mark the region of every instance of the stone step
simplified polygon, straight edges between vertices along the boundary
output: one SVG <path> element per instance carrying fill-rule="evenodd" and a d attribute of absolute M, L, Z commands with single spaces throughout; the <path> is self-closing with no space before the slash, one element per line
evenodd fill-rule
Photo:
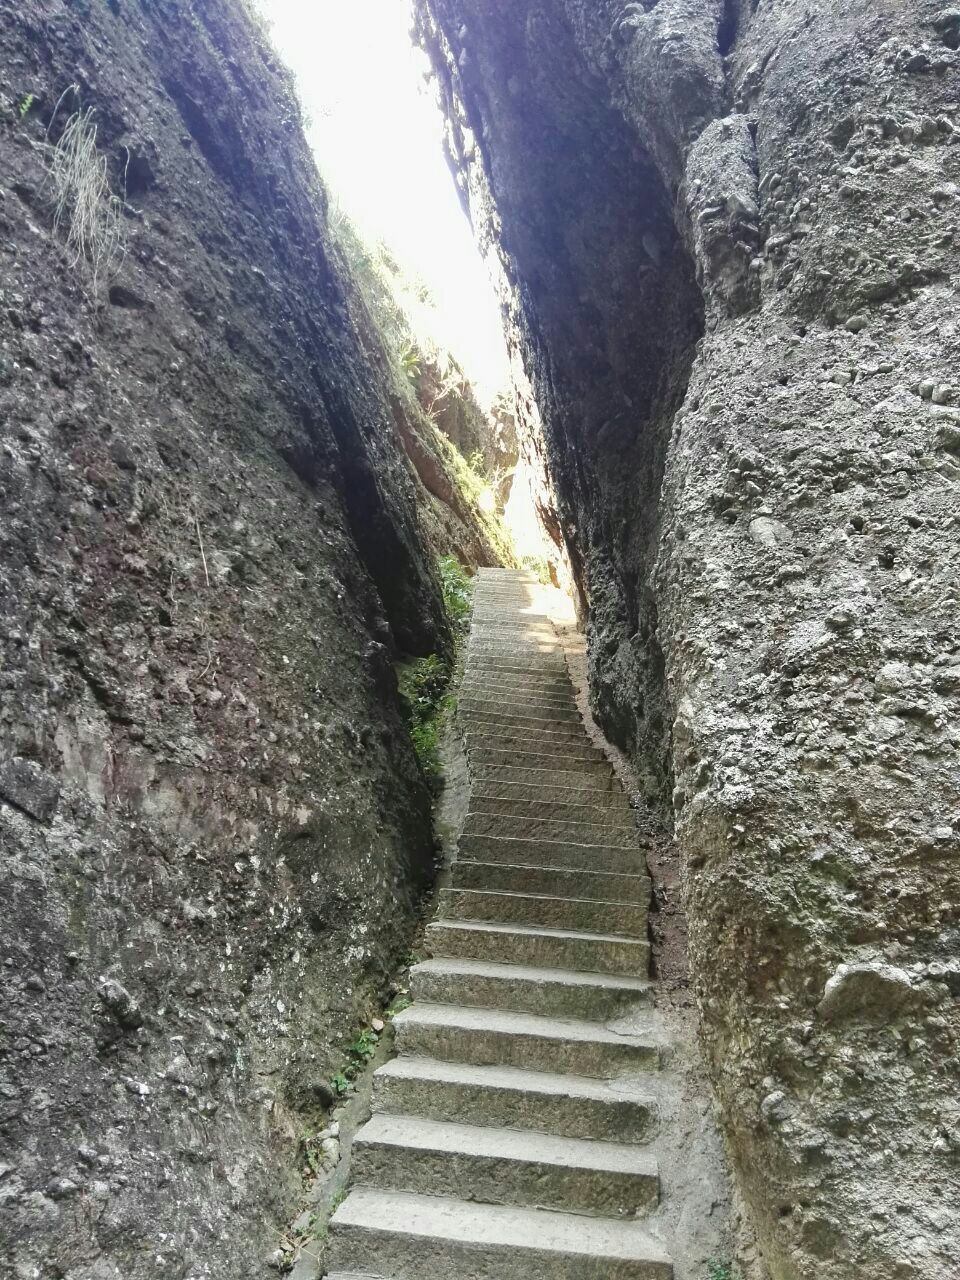
<path fill-rule="evenodd" d="M 509 617 L 525 617 L 528 610 L 531 615 L 539 616 L 552 623 L 552 617 L 542 612 L 549 599 L 543 595 L 541 589 L 527 584 L 486 584 L 482 590 L 474 594 L 474 608 L 486 610 L 499 610 Z"/>
<path fill-rule="evenodd" d="M 474 579 L 478 586 L 486 587 L 488 583 L 500 581 L 527 583 L 538 589 L 542 588 L 539 577 L 533 569 L 527 568 L 501 567 L 480 567 L 477 571 Z"/>
<path fill-rule="evenodd" d="M 512 688 L 504 686 L 495 680 L 475 678 L 461 682 L 459 694 L 460 701 L 492 703 L 496 708 L 504 707 L 519 710 L 527 708 L 550 711 L 557 709 L 574 712 L 580 718 L 572 688 L 551 690 L 535 689 L 529 686 Z"/>
<path fill-rule="evenodd" d="M 508 1066 L 532 1071 L 547 1063 L 553 1070 L 598 1079 L 611 1079 L 626 1073 L 654 1070 L 660 1065 L 659 1047 L 650 1039 L 613 1033 L 593 1022 L 557 1019 L 528 1013 L 425 1003 L 412 1005 L 394 1017 L 398 1053 L 474 1065 Z"/>
<path fill-rule="evenodd" d="M 443 888 L 439 894 L 439 919 L 449 921 L 480 921 L 504 924 L 520 924 L 537 928 L 563 929 L 583 933 L 615 934 L 624 938 L 647 938 L 647 912 L 645 907 L 636 904 L 502 891 Z"/>
<path fill-rule="evenodd" d="M 508 638 L 515 636 L 522 637 L 530 636 L 538 639 L 543 638 L 555 641 L 560 639 L 556 629 L 549 619 L 515 611 L 502 611 L 484 606 L 474 613 L 471 621 L 470 646 L 485 638 L 502 636 Z"/>
<path fill-rule="evenodd" d="M 509 657 L 518 657 L 527 658 L 548 653 L 562 654 L 563 651 L 556 640 L 524 632 L 507 633 L 503 632 L 496 634 L 488 632 L 485 638 L 470 647 L 467 658 L 481 657 L 493 650 L 502 651 Z"/>
<path fill-rule="evenodd" d="M 633 813 L 629 806 L 611 803 L 617 793 L 606 793 L 610 798 L 604 802 L 596 803 L 577 798 L 566 800 L 556 800 L 546 796 L 489 795 L 485 786 L 479 780 L 472 789 L 470 805 L 473 812 L 494 811 L 512 817 L 546 818 L 553 820 L 570 820 L 617 827 L 627 826 L 633 828 L 635 824 Z"/>
<path fill-rule="evenodd" d="M 543 611 L 548 598 L 542 596 L 542 588 L 535 588 L 532 592 L 527 584 L 503 586 L 495 584 L 486 586 L 474 594 L 474 607 L 482 609 L 499 609 L 513 617 L 530 615 L 541 618 L 553 624 L 552 615 Z M 503 602 L 503 596 L 508 597 L 507 602 Z"/>
<path fill-rule="evenodd" d="M 503 649 L 512 653 L 523 653 L 552 651 L 561 644 L 555 635 L 533 629 L 500 629 L 482 625 L 475 630 L 469 651 L 472 654 L 491 649 Z"/>
<path fill-rule="evenodd" d="M 574 842 L 527 839 L 511 837 L 461 834 L 458 841 L 458 857 L 487 862 L 565 867 L 573 869 L 645 874 L 646 870 L 645 860 L 639 849 L 600 844 L 578 844 Z"/>
<path fill-rule="evenodd" d="M 483 667 L 498 663 L 507 663 L 511 669 L 521 668 L 534 673 L 538 672 L 549 675 L 554 674 L 561 674 L 567 670 L 563 649 L 541 645 L 520 647 L 516 646 L 485 646 L 469 651 L 469 661 Z"/>
<path fill-rule="evenodd" d="M 513 816 L 497 811 L 484 809 L 468 811 L 463 828 L 464 833 L 541 840 L 568 841 L 572 843 L 600 843 L 628 848 L 636 846 L 638 833 L 632 823 L 625 825 L 616 825 L 612 822 L 596 823 L 579 822 L 570 820 Z"/>
<path fill-rule="evenodd" d="M 454 1196 L 482 1203 L 506 1203 L 628 1218 L 655 1207 L 660 1192 L 656 1158 L 632 1145 L 565 1138 L 549 1135 L 428 1120 L 423 1117 L 375 1115 L 354 1135 L 350 1168 L 355 1184 L 439 1196 Z"/>
<path fill-rule="evenodd" d="M 469 1124 L 500 1126 L 515 1130 L 531 1130 L 566 1137 L 633 1143 L 646 1142 L 654 1133 L 657 1123 L 657 1104 L 653 1096 L 627 1093 L 619 1081 L 616 1085 L 586 1077 L 495 1066 L 480 1066 L 406 1056 L 393 1059 L 374 1072 L 372 1103 L 375 1113 L 423 1115 L 430 1119 Z"/>
<path fill-rule="evenodd" d="M 608 784 L 613 772 L 610 763 L 599 750 L 581 740 L 576 741 L 565 736 L 539 735 L 532 737 L 521 731 L 496 735 L 485 726 L 464 726 L 463 737 L 470 762 L 497 763 L 496 757 L 523 756 L 521 764 L 512 765 L 506 760 L 499 762 L 507 767 L 558 771 L 567 774 L 588 771 Z"/>
<path fill-rule="evenodd" d="M 559 680 L 547 680 L 534 682 L 529 679 L 518 679 L 516 683 L 509 683 L 502 678 L 506 673 L 482 673 L 466 677 L 460 686 L 461 692 L 475 698 L 498 700 L 511 705 L 516 702 L 538 702 L 552 705 L 560 701 L 569 706 L 576 707 L 575 694 L 571 685 L 565 685 Z"/>
<path fill-rule="evenodd" d="M 467 664 L 476 663 L 477 667 L 488 669 L 500 667 L 515 668 L 520 671 L 566 676 L 570 679 L 570 668 L 567 667 L 566 648 L 559 644 L 545 653 L 523 653 L 518 658 L 516 653 L 485 653 L 486 645 L 467 645 Z"/>
<path fill-rule="evenodd" d="M 574 761 L 579 768 L 579 762 L 585 760 L 604 763 L 608 772 L 612 767 L 601 751 L 590 742 L 581 727 L 533 729 L 523 724 L 506 725 L 496 720 L 474 714 L 461 722 L 461 731 L 468 749 L 482 749 L 497 752 L 502 751 L 544 755 L 552 762 L 553 767 L 567 768 L 567 761 Z"/>
<path fill-rule="evenodd" d="M 548 638 L 526 638 L 516 641 L 506 638 L 472 639 L 468 650 L 471 655 L 512 658 L 518 656 L 528 659 L 549 656 L 563 657 L 565 650 L 563 642 L 555 635 Z"/>
<path fill-rule="evenodd" d="M 586 798 L 606 796 L 615 792 L 625 796 L 615 775 L 612 771 L 605 775 L 578 772 L 574 769 L 552 768 L 526 768 L 506 765 L 486 767 L 475 781 L 476 785 L 486 787 L 501 783 L 512 785 L 540 786 L 562 790 L 569 795 L 582 795 Z"/>
<path fill-rule="evenodd" d="M 537 617 L 551 627 L 555 626 L 552 617 L 543 611 L 545 600 L 542 596 L 538 599 L 524 585 L 518 590 L 514 587 L 506 589 L 487 590 L 474 596 L 474 608 L 486 611 L 501 611 L 506 618 L 516 620 L 530 616 Z M 505 601 L 501 598 L 504 594 L 509 598 Z"/>
<path fill-rule="evenodd" d="M 561 741 L 592 746 L 579 713 L 574 716 L 554 716 L 551 708 L 537 707 L 512 709 L 504 700 L 502 704 L 489 701 L 479 705 L 474 698 L 457 701 L 457 708 L 465 727 L 499 736 L 527 736 L 542 740 Z"/>
<path fill-rule="evenodd" d="M 488 680 L 494 684 L 500 676 L 512 676 L 545 682 L 570 680 L 570 674 L 567 670 L 567 665 L 562 658 L 552 659 L 547 662 L 519 662 L 509 659 L 492 660 L 468 654 L 465 670 L 470 673 L 471 678 L 478 677 Z"/>
<path fill-rule="evenodd" d="M 418 963 L 411 970 L 411 990 L 416 1000 L 442 1004 L 461 1004 L 473 1007 L 491 1007 L 558 1017 L 574 1017 L 597 1021 L 608 1021 L 624 1016 L 648 1000 L 652 984 L 646 979 L 554 969 L 543 969 L 478 960 L 447 958 L 436 958 Z"/>
<path fill-rule="evenodd" d="M 511 687 L 540 686 L 557 686 L 564 691 L 569 691 L 573 686 L 565 664 L 563 670 L 555 672 L 534 672 L 523 670 L 516 671 L 504 670 L 496 671 L 496 677 Z M 472 658 L 468 651 L 464 667 L 464 678 L 478 679 L 490 679 L 494 674 L 494 670 L 480 662 L 474 667 Z"/>
<path fill-rule="evenodd" d="M 380 1273 L 375 1274 L 369 1271 L 357 1272 L 358 1271 L 344 1272 L 326 1272 L 326 1280 L 387 1280 Z M 290 1274 L 292 1280 L 297 1275 L 296 1270 Z M 319 1274 L 317 1271 L 311 1274 Z"/>
<path fill-rule="evenodd" d="M 497 750 L 521 750 L 553 756 L 554 764 L 561 765 L 566 757 L 601 760 L 610 767 L 608 758 L 589 738 L 581 724 L 565 724 L 551 728 L 530 728 L 529 724 L 506 724 L 497 717 L 475 712 L 469 717 L 461 719 L 461 731 L 468 745 L 476 744 Z"/>
<path fill-rule="evenodd" d="M 616 934 L 602 934 L 575 930 L 490 922 L 439 920 L 431 923 L 426 930 L 426 944 L 434 956 L 463 957 L 515 964 L 644 977 L 649 971 L 649 945 L 645 940 Z"/>
<path fill-rule="evenodd" d="M 570 683 L 570 672 L 567 667 L 566 660 L 563 661 L 563 671 L 557 676 L 544 676 L 539 678 L 561 678 Z M 469 644 L 467 647 L 466 666 L 470 666 L 471 661 L 474 656 L 474 651 Z M 524 675 L 524 672 L 516 672 L 516 675 Z M 567 653 L 565 648 L 562 653 Z"/>
<path fill-rule="evenodd" d="M 531 751 L 495 752 L 485 747 L 467 746 L 466 754 L 471 786 L 479 789 L 489 783 L 508 781 L 514 778 L 519 782 L 528 778 L 552 779 L 543 785 L 564 787 L 572 797 L 582 798 L 591 803 L 611 794 L 618 784 L 607 761 L 585 758 L 564 758 L 558 767 L 557 755 Z M 514 764 L 509 761 L 514 758 L 522 758 L 536 763 Z"/>
<path fill-rule="evenodd" d="M 494 688 L 480 693 L 469 690 L 460 697 L 457 706 L 468 705 L 477 714 L 499 717 L 505 714 L 541 720 L 546 719 L 558 719 L 568 722 L 565 729 L 575 728 L 586 738 L 586 733 L 579 710 L 572 696 L 556 697 L 542 697 L 538 695 L 515 696 L 511 691 Z"/>
<path fill-rule="evenodd" d="M 338 1208 L 330 1221 L 332 1257 L 340 1268 L 364 1266 L 388 1257 L 393 1280 L 516 1280 L 528 1280 L 535 1275 L 541 1280 L 672 1280 L 673 1268 L 662 1246 L 638 1223 L 511 1206 L 481 1204 L 450 1198 L 357 1187 Z"/>
<path fill-rule="evenodd" d="M 527 723 L 538 728 L 546 728 L 552 723 L 562 726 L 574 726 L 586 737 L 579 712 L 572 701 L 566 706 L 525 703 L 504 697 L 488 696 L 482 698 L 466 695 L 458 699 L 458 710 L 467 719 L 471 713 L 501 724 Z"/>
<path fill-rule="evenodd" d="M 629 798 L 621 789 L 580 788 L 572 789 L 561 784 L 548 784 L 532 785 L 519 781 L 480 779 L 474 785 L 472 794 L 477 798 L 516 801 L 535 801 L 554 806 L 561 804 L 592 808 L 605 812 L 612 809 L 624 813 L 631 813 Z"/>
<path fill-rule="evenodd" d="M 452 888 L 464 890 L 479 890 L 553 896 L 558 898 L 587 899 L 636 905 L 646 910 L 651 898 L 651 880 L 645 875 L 577 870 L 566 868 L 481 862 L 460 858 L 451 866 Z"/>

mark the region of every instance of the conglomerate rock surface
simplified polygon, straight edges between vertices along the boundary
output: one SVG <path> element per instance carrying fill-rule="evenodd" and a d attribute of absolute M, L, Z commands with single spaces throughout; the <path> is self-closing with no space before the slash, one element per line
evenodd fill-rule
<path fill-rule="evenodd" d="M 419 33 L 434 62 L 449 123 L 450 155 L 485 252 L 500 274 L 504 305 L 543 417 L 544 451 L 573 570 L 588 613 L 593 704 L 609 735 L 632 752 L 654 803 L 673 815 L 683 857 L 692 965 L 701 1007 L 704 1046 L 732 1156 L 770 1272 L 778 1280 L 948 1280 L 960 1256 L 960 1116 L 957 1103 L 960 978 L 960 629 L 960 311 L 956 291 L 960 145 L 960 13 L 928 0 L 650 0 L 629 4 L 580 0 L 418 0 Z"/>
<path fill-rule="evenodd" d="M 433 871 L 428 795 L 401 718 L 392 659 L 444 651 L 450 640 L 418 510 L 422 500 L 393 423 L 383 352 L 338 263 L 290 83 L 243 6 L 222 0 L 195 5 L 172 0 L 27 0 L 0 8 L 0 782 L 3 905 L 0 942 L 0 1275 L 115 1280 L 261 1276 L 301 1195 L 298 1146 L 361 1019 L 408 949 L 419 893 Z M 121 271 L 94 286 L 87 262 L 76 262 L 53 224 L 52 147 L 71 116 L 90 108 L 114 189 L 126 192 Z"/>

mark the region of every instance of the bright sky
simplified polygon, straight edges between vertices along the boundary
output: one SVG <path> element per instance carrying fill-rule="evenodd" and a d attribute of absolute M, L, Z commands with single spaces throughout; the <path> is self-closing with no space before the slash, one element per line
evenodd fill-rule
<path fill-rule="evenodd" d="M 276 47 L 296 76 L 308 122 L 308 134 L 333 200 L 342 208 L 365 238 L 384 241 L 407 273 L 423 278 L 437 303 L 439 339 L 454 352 L 485 402 L 508 382 L 507 361 L 497 304 L 441 150 L 442 124 L 439 109 L 424 78 L 428 65 L 425 55 L 411 46 L 409 0 L 256 0 L 269 22 Z"/>

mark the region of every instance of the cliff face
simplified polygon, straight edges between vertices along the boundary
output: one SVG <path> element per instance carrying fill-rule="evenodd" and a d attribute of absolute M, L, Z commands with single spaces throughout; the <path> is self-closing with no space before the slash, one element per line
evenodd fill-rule
<path fill-rule="evenodd" d="M 956 1107 L 960 980 L 957 777 L 960 425 L 955 251 L 960 125 L 956 97 L 960 16 L 932 2 L 672 0 L 591 4 L 576 0 L 419 0 L 420 34 L 436 68 L 450 126 L 449 150 L 481 240 L 500 274 L 504 306 L 542 412 L 545 462 L 588 617 L 593 698 L 600 721 L 633 755 L 655 805 L 672 814 L 683 857 L 692 967 L 700 1001 L 704 1046 L 733 1160 L 775 1278 L 947 1277 L 960 1250 L 960 1143 Z"/>
<path fill-rule="evenodd" d="M 448 642 L 439 589 L 420 528 L 418 491 L 393 421 L 388 386 L 327 233 L 324 207 L 287 79 L 241 5 L 224 2 L 29 0 L 0 12 L 0 509 L 0 611 L 4 614 L 0 751 L 0 834 L 4 879 L 0 1094 L 0 1270 L 5 1276 L 140 1277 L 258 1276 L 301 1192 L 296 1146 L 362 1016 L 408 948 L 418 895 L 433 870 L 428 799 L 401 717 L 391 663 L 397 654 L 443 651 Z M 51 150 L 71 116 L 90 107 L 115 191 L 126 189 L 120 274 L 98 281 L 64 244 L 76 204 L 56 231 Z"/>

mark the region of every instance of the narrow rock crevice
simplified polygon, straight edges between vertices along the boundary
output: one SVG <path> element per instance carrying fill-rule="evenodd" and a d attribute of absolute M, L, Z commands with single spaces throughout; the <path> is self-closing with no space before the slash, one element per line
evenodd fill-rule
<path fill-rule="evenodd" d="M 657 551 L 659 495 L 673 414 L 682 402 L 703 319 L 703 302 L 694 278 L 693 258 L 673 220 L 674 193 L 577 48 L 573 25 L 549 6 L 502 12 L 496 24 L 456 22 L 452 6 L 437 5 L 421 15 L 421 33 L 439 66 L 459 181 L 470 192 L 477 226 L 495 216 L 506 306 L 513 336 L 536 394 L 556 504 L 591 639 L 592 696 L 599 723 L 637 759 L 649 799 L 663 804 L 670 794 L 669 718 L 665 710 L 656 603 L 649 582 Z M 538 191 L 537 213 L 532 217 L 526 191 Z M 543 47 L 552 50 L 548 74 L 539 54 Z M 498 77 L 495 91 L 483 69 L 495 67 Z"/>

